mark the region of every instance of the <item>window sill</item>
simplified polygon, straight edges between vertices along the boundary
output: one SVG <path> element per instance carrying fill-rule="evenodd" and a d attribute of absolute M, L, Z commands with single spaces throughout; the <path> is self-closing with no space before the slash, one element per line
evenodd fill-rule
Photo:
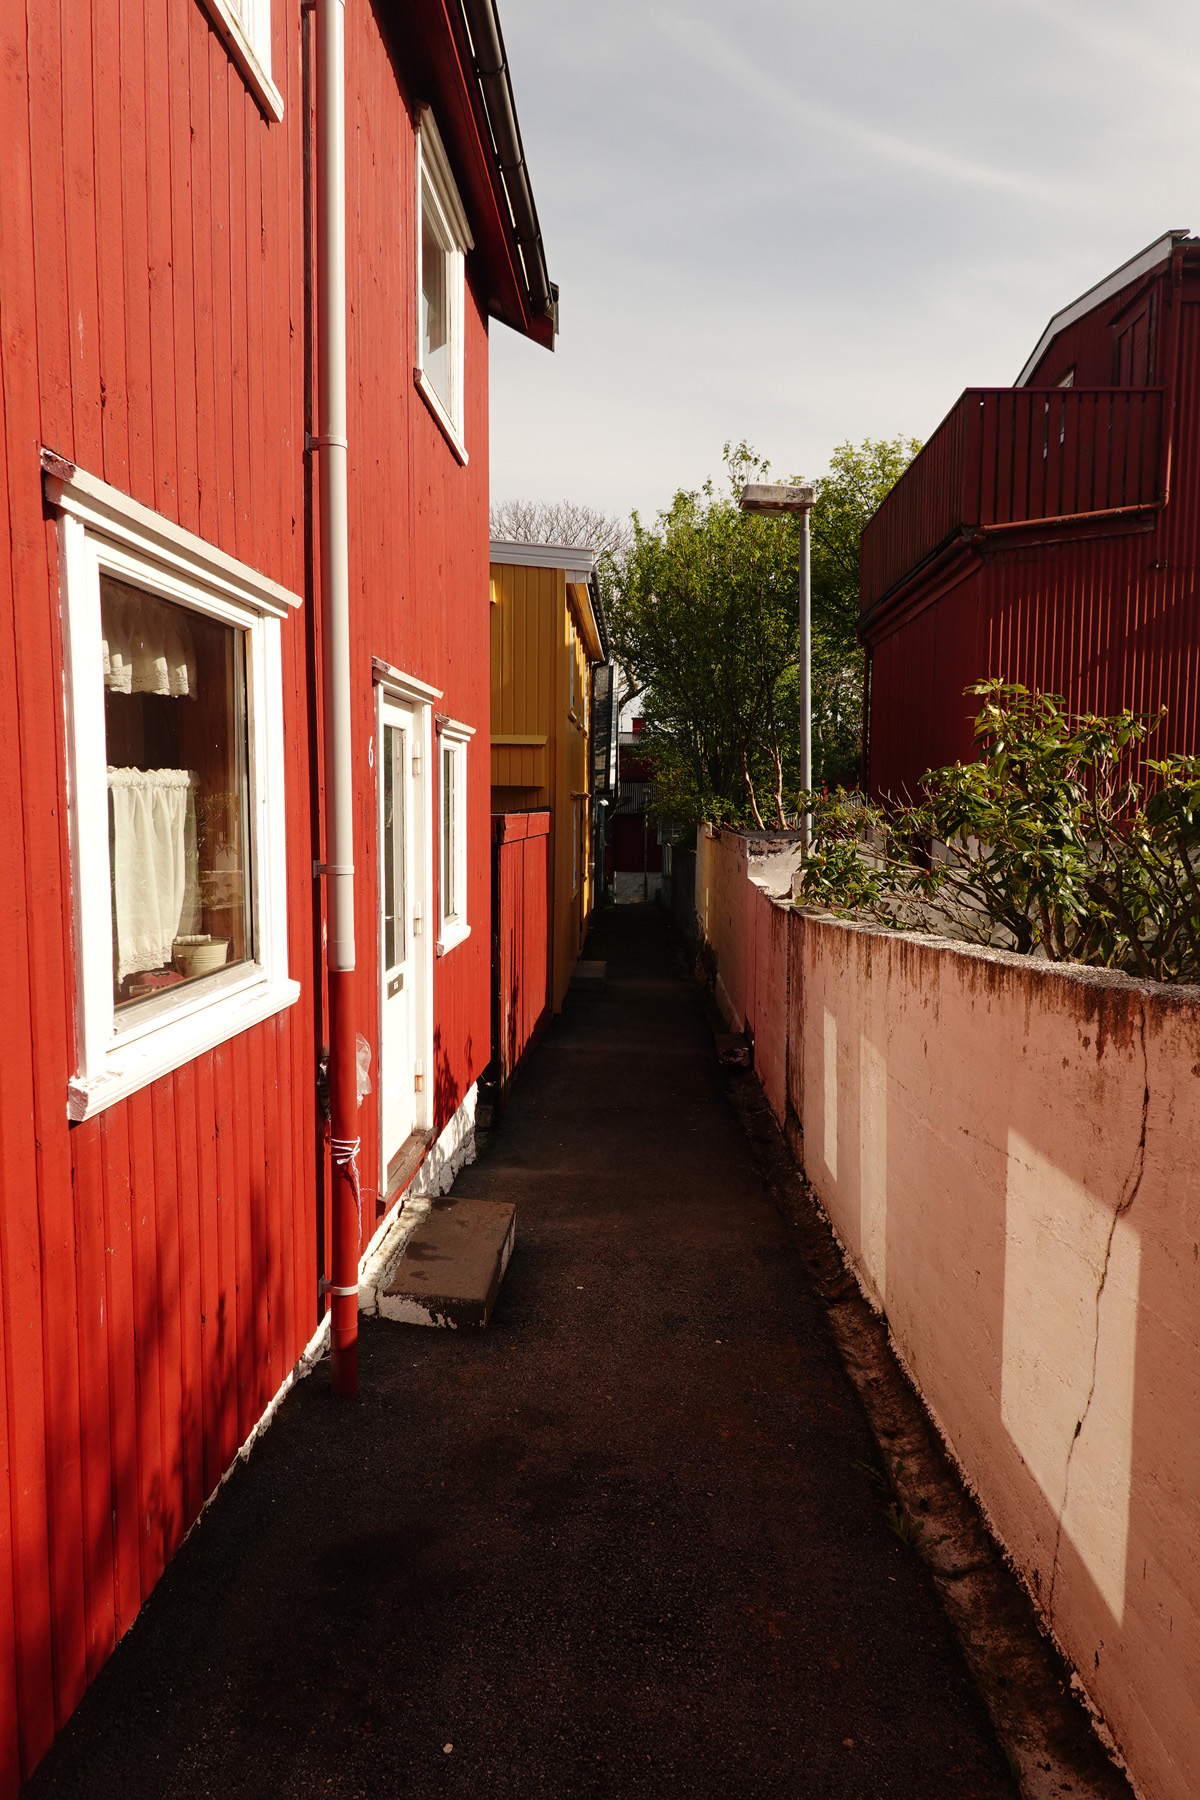
<path fill-rule="evenodd" d="M 265 979 L 232 995 L 222 995 L 203 1009 L 168 1022 L 109 1051 L 103 1072 L 95 1077 L 74 1077 L 68 1083 L 68 1118 L 73 1122 L 83 1121 L 211 1049 L 294 1004 L 301 994 L 300 983 L 287 979 L 272 982 Z"/>
<path fill-rule="evenodd" d="M 266 115 L 276 122 L 282 122 L 284 111 L 282 95 L 264 68 L 237 18 L 224 0 L 202 0 L 217 31 L 224 41 L 243 78 Z"/>
<path fill-rule="evenodd" d="M 440 398 L 418 365 L 413 372 L 415 385 L 421 394 L 458 461 L 465 467 L 469 461 L 468 453 L 461 436 Z"/>
<path fill-rule="evenodd" d="M 436 945 L 436 952 L 439 957 L 444 955 L 467 939 L 471 933 L 471 928 L 469 924 L 455 924 L 448 926 L 444 926 Z"/>

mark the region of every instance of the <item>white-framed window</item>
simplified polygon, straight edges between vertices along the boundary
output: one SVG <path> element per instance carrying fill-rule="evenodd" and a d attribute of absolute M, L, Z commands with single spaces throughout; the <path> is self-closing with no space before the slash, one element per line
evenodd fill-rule
<path fill-rule="evenodd" d="M 465 256 L 473 247 L 473 240 L 443 145 L 430 109 L 422 108 L 417 135 L 417 179 L 416 206 L 418 343 L 415 380 L 459 459 L 466 464 L 463 399 Z"/>
<path fill-rule="evenodd" d="M 467 912 L 467 747 L 475 729 L 439 715 L 437 720 L 439 793 L 438 802 L 439 925 L 436 949 L 440 957 L 471 935 Z"/>
<path fill-rule="evenodd" d="M 271 0 L 203 0 L 206 9 L 251 90 L 269 115 L 277 121 L 283 120 L 283 96 L 271 78 Z"/>
<path fill-rule="evenodd" d="M 64 645 L 68 796 L 77 1001 L 76 1068 L 68 1078 L 68 1115 L 81 1120 L 294 1002 L 301 988 L 288 977 L 281 620 L 302 599 L 97 479 L 46 456 L 46 495 L 57 516 Z"/>
<path fill-rule="evenodd" d="M 579 884 L 580 817 L 580 804 L 578 799 L 574 799 L 572 804 L 573 812 L 573 850 L 572 873 L 572 895 L 578 892 Z"/>

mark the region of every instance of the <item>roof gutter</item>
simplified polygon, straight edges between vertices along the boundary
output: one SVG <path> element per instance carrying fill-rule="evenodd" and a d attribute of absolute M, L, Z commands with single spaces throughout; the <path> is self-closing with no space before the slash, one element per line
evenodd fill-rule
<path fill-rule="evenodd" d="M 597 573 L 594 568 L 589 578 L 589 590 L 593 612 L 604 661 L 611 661 L 611 648 L 606 617 L 604 612 Z"/>
<path fill-rule="evenodd" d="M 558 288 L 549 279 L 544 247 L 530 183 L 495 0 L 460 0 L 472 48 L 475 69 L 523 265 L 533 314 L 550 317 L 558 331 Z"/>

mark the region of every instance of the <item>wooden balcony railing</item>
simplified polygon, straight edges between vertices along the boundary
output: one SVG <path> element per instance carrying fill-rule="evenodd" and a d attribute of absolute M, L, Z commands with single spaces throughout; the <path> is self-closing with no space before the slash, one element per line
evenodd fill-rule
<path fill-rule="evenodd" d="M 1107 513 L 1151 505 L 1158 499 L 1164 397 L 1162 388 L 1052 389 L 967 389 L 868 523 L 862 538 L 861 606 L 865 611 L 961 532 Z"/>

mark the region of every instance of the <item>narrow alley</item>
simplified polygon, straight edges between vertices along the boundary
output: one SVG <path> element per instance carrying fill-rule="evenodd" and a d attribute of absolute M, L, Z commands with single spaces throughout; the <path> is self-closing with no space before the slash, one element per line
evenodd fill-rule
<path fill-rule="evenodd" d="M 503 1125 L 454 1193 L 515 1201 L 518 1243 L 489 1329 L 470 1335 L 364 1320 L 360 1403 L 332 1400 L 326 1363 L 292 1391 L 263 1439 L 217 1498 L 28 1786 L 31 1799 L 215 1795 L 446 1797 L 662 1795 L 831 1800 L 1011 1795 L 1006 1765 L 921 1563 L 889 1531 L 868 1475 L 875 1449 L 786 1229 L 765 1195 L 722 1080 L 701 998 L 656 907 L 623 907 L 600 917 L 587 954 L 608 960 L 606 991 L 572 994 L 516 1085 Z"/>

